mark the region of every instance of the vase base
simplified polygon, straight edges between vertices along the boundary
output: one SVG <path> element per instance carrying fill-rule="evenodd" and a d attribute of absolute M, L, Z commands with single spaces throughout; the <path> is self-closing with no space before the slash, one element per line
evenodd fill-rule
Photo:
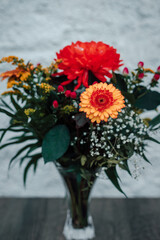
<path fill-rule="evenodd" d="M 72 226 L 72 219 L 71 219 L 69 211 L 68 210 L 67 215 L 66 221 L 64 226 L 63 235 L 64 235 L 66 240 L 92 240 L 95 236 L 95 232 L 92 218 L 90 215 L 88 218 L 88 226 L 81 229 L 77 229 Z"/>

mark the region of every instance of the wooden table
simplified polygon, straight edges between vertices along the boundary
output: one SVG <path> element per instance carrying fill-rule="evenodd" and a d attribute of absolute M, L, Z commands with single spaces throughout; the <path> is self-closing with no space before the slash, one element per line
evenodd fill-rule
<path fill-rule="evenodd" d="M 95 240 L 160 240 L 160 199 L 93 199 L 91 202 L 91 210 L 96 230 L 96 236 Z M 62 231 L 66 215 L 66 205 L 65 200 L 57 198 L 0 198 L 0 240 L 64 240 L 62 233 Z"/>

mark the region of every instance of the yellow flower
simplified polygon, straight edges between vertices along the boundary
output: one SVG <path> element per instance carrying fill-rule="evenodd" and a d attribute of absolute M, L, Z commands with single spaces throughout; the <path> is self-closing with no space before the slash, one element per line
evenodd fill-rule
<path fill-rule="evenodd" d="M 75 111 L 75 107 L 72 105 L 67 105 L 63 107 L 62 110 L 65 114 L 70 114 L 70 113 Z"/>
<path fill-rule="evenodd" d="M 16 85 L 20 84 L 14 80 L 10 81 L 7 83 L 7 88 L 11 88 L 15 85 Z"/>
<path fill-rule="evenodd" d="M 115 88 L 112 84 L 102 83 L 96 83 L 98 84 L 90 85 L 80 96 L 80 107 L 81 107 L 79 111 L 85 112 L 87 118 L 91 119 L 91 122 L 95 122 L 99 123 L 103 121 L 107 122 L 109 117 L 116 118 L 117 118 L 118 114 L 121 110 L 121 109 L 125 107 L 124 102 L 124 97 L 119 90 Z"/>
<path fill-rule="evenodd" d="M 16 69 L 8 71 L 5 72 L 0 74 L 0 78 L 1 76 L 3 81 L 4 79 L 9 78 L 10 79 L 11 77 L 13 81 L 13 77 L 15 79 L 19 79 L 20 76 L 25 70 L 22 68 L 17 67 Z"/>
<path fill-rule="evenodd" d="M 27 108 L 29 109 L 25 109 L 24 112 L 27 116 L 31 116 L 36 110 L 32 108 Z"/>
<path fill-rule="evenodd" d="M 20 78 L 21 81 L 26 81 L 30 75 L 30 72 L 24 72 Z"/>
<path fill-rule="evenodd" d="M 3 57 L 0 61 L 1 62 L 5 62 L 9 63 L 15 61 L 15 60 L 18 61 L 18 57 L 14 56 L 9 56 L 7 57 Z"/>
<path fill-rule="evenodd" d="M 22 87 L 27 90 L 30 90 L 32 88 L 28 85 L 23 85 Z"/>
<path fill-rule="evenodd" d="M 44 80 L 49 81 L 52 79 L 49 77 L 48 77 Z"/>
<path fill-rule="evenodd" d="M 38 86 L 46 92 L 44 93 L 49 93 L 50 91 L 55 90 L 55 88 L 49 84 L 47 83 L 41 83 L 39 86 L 37 83 L 37 87 Z"/>

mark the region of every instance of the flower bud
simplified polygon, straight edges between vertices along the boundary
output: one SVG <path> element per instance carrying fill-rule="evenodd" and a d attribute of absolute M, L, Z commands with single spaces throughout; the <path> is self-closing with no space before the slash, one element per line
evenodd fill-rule
<path fill-rule="evenodd" d="M 158 72 L 160 73 L 160 66 L 158 66 L 157 71 Z"/>
<path fill-rule="evenodd" d="M 58 101 L 56 100 L 54 100 L 52 105 L 53 105 L 54 108 L 58 108 Z"/>
<path fill-rule="evenodd" d="M 64 91 L 64 87 L 61 85 L 59 85 L 57 89 L 59 93 L 60 92 L 63 92 Z"/>
<path fill-rule="evenodd" d="M 129 71 L 127 67 L 126 66 L 123 70 L 123 73 L 126 77 L 129 73 Z"/>
<path fill-rule="evenodd" d="M 76 92 L 71 92 L 70 96 L 72 99 L 76 99 L 77 95 Z"/>
<path fill-rule="evenodd" d="M 144 66 L 144 62 L 140 61 L 138 64 L 138 67 L 141 68 Z"/>
<path fill-rule="evenodd" d="M 144 75 L 144 73 L 139 73 L 138 75 L 138 79 L 143 79 Z"/>
<path fill-rule="evenodd" d="M 68 97 L 70 97 L 71 93 L 71 91 L 70 90 L 66 90 L 65 92 L 65 96 Z"/>
<path fill-rule="evenodd" d="M 158 81 L 160 77 L 160 74 L 155 74 L 153 78 L 154 80 Z"/>

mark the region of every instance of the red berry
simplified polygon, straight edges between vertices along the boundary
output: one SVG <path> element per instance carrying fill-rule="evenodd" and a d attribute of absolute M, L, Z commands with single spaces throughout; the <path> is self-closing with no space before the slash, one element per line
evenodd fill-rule
<path fill-rule="evenodd" d="M 123 70 L 123 74 L 127 76 L 129 73 L 129 71 L 127 67 L 126 66 Z"/>
<path fill-rule="evenodd" d="M 59 93 L 60 92 L 63 92 L 64 91 L 64 87 L 61 85 L 59 85 L 57 89 Z"/>
<path fill-rule="evenodd" d="M 160 74 L 155 74 L 153 78 L 154 78 L 154 80 L 158 81 L 160 77 Z"/>
<path fill-rule="evenodd" d="M 157 71 L 158 72 L 160 73 L 160 66 L 158 66 Z"/>
<path fill-rule="evenodd" d="M 58 108 L 58 101 L 56 100 L 54 100 L 52 105 L 53 105 L 54 108 Z"/>
<path fill-rule="evenodd" d="M 70 96 L 72 99 L 76 99 L 77 95 L 76 92 L 71 92 Z"/>
<path fill-rule="evenodd" d="M 70 97 L 71 93 L 71 91 L 70 90 L 66 90 L 65 92 L 65 96 L 68 97 Z"/>
<path fill-rule="evenodd" d="M 138 75 L 138 79 L 143 79 L 144 75 L 144 73 L 139 73 Z"/>
<path fill-rule="evenodd" d="M 144 62 L 140 61 L 138 64 L 138 67 L 141 68 L 144 66 Z"/>

